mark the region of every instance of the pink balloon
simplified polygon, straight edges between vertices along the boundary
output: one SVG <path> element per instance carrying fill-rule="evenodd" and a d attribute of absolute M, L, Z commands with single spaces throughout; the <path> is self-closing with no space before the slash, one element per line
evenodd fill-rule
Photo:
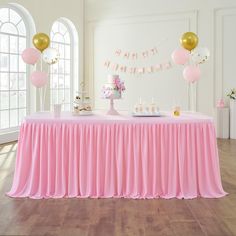
<path fill-rule="evenodd" d="M 184 79 L 185 79 L 189 82 L 195 83 L 194 82 L 200 79 L 201 72 L 199 66 L 197 65 L 190 65 L 186 67 L 185 66 L 183 73 Z"/>
<path fill-rule="evenodd" d="M 34 86 L 39 88 L 44 86 L 45 85 L 46 85 L 48 78 L 48 77 L 47 73 L 43 72 L 36 71 L 32 73 L 30 77 L 30 79 L 32 83 Z"/>
<path fill-rule="evenodd" d="M 186 63 L 189 59 L 190 55 L 190 52 L 188 50 L 181 48 L 177 48 L 179 49 L 175 49 L 172 54 L 171 56 L 174 63 L 177 64 L 182 65 Z"/>
<path fill-rule="evenodd" d="M 29 48 L 25 49 L 22 53 L 22 55 L 21 55 L 23 60 L 26 64 L 30 64 L 33 65 L 37 62 L 40 57 L 40 52 L 34 48 Z"/>

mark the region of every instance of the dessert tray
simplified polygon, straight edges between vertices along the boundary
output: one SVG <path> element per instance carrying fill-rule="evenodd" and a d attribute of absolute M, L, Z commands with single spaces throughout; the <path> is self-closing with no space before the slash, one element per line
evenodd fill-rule
<path fill-rule="evenodd" d="M 160 117 L 164 115 L 159 112 L 150 113 L 148 112 L 141 112 L 143 113 L 139 112 L 134 112 L 133 111 L 132 116 L 137 117 Z"/>

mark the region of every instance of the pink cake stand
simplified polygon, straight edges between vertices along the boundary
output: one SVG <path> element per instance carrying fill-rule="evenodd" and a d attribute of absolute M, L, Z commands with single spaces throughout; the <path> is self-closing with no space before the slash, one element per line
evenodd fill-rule
<path fill-rule="evenodd" d="M 114 99 L 112 98 L 110 98 L 110 108 L 107 113 L 107 115 L 121 115 L 115 110 L 114 105 Z"/>

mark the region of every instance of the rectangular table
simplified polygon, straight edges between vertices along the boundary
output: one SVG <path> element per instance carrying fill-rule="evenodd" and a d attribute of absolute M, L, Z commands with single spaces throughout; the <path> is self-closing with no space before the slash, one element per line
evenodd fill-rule
<path fill-rule="evenodd" d="M 55 118 L 48 112 L 27 117 L 21 126 L 18 145 L 13 184 L 11 189 L 7 194 L 12 197 L 28 197 L 37 199 L 45 198 L 80 197 L 106 198 L 111 197 L 140 198 L 180 198 L 191 199 L 199 196 L 209 198 L 218 198 L 226 195 L 222 187 L 220 174 L 218 154 L 214 124 L 212 118 L 197 114 L 184 114 L 179 117 L 172 117 L 168 115 L 164 117 L 151 117 L 136 118 L 128 115 L 114 116 L 99 115 L 74 117 L 68 113 L 63 113 L 60 118 Z"/>

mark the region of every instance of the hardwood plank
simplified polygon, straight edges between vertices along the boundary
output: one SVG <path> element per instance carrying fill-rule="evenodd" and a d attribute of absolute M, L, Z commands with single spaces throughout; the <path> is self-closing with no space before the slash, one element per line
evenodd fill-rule
<path fill-rule="evenodd" d="M 236 217 L 232 218 L 224 218 L 223 221 L 226 226 L 227 226 L 230 231 L 231 231 L 232 235 L 236 235 Z"/>
<path fill-rule="evenodd" d="M 165 208 L 167 212 L 171 222 L 178 221 L 194 221 L 194 217 L 187 205 L 187 200 L 172 199 L 170 200 L 164 200 Z"/>
<path fill-rule="evenodd" d="M 171 223 L 171 226 L 174 232 L 174 235 L 179 236 L 202 236 L 206 235 L 202 230 L 198 223 L 199 222 L 193 221 L 179 221 L 175 220 L 177 221 Z"/>
<path fill-rule="evenodd" d="M 204 218 L 199 218 L 198 220 L 199 224 L 201 227 L 204 233 L 208 236 L 230 236 L 234 235 L 230 230 L 226 224 L 220 219 L 216 217 Z"/>

